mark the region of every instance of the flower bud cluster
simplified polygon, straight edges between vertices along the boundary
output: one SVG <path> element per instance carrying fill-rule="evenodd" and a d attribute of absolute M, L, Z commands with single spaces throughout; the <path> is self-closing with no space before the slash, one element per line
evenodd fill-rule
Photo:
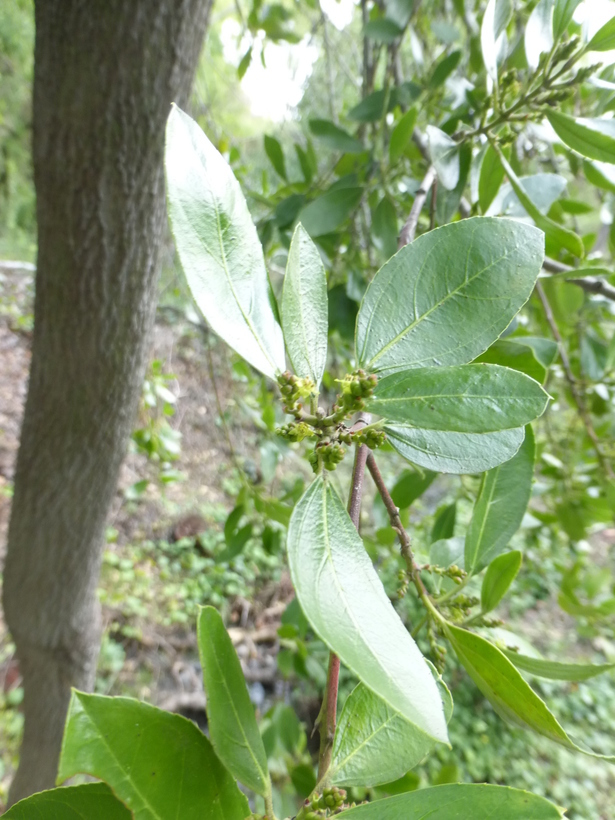
<path fill-rule="evenodd" d="M 316 794 L 306 800 L 303 808 L 299 816 L 303 820 L 321 820 L 327 814 L 338 814 L 344 806 L 347 795 L 346 790 L 335 787 L 325 789 L 321 795 Z"/>
<path fill-rule="evenodd" d="M 338 441 L 323 440 L 318 443 L 313 451 L 309 454 L 308 459 L 315 471 L 318 469 L 318 465 L 322 464 L 325 469 L 329 471 L 335 470 L 337 466 L 344 458 L 346 450 Z"/>
<path fill-rule="evenodd" d="M 363 369 L 358 369 L 354 373 L 346 375 L 343 380 L 338 380 L 341 385 L 341 392 L 336 403 L 333 408 L 333 412 L 340 420 L 364 409 L 365 407 L 365 400 L 372 395 L 377 383 L 377 376 L 374 374 L 367 374 Z"/>
<path fill-rule="evenodd" d="M 437 628 L 434 622 L 430 619 L 428 622 L 428 638 L 433 658 L 434 665 L 440 674 L 443 672 L 445 664 L 447 651 L 446 647 L 438 642 L 439 634 Z"/>
<path fill-rule="evenodd" d="M 278 376 L 278 382 L 284 402 L 284 408 L 285 412 L 297 416 L 300 412 L 300 402 L 316 392 L 316 387 L 311 379 L 298 377 L 289 371 L 285 371 Z"/>
<path fill-rule="evenodd" d="M 316 433 L 311 426 L 304 422 L 292 422 L 292 423 L 280 426 L 275 430 L 276 434 L 292 442 L 299 442 L 308 437 L 316 436 Z"/>

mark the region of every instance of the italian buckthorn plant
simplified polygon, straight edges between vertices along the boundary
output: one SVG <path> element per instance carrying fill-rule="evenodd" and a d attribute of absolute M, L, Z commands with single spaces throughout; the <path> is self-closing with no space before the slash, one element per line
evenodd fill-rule
<path fill-rule="evenodd" d="M 390 100 L 398 118 L 390 135 L 389 158 L 368 166 L 373 170 L 400 162 L 412 138 L 427 169 L 399 236 L 399 248 L 371 273 L 357 312 L 351 366 L 323 385 L 328 361 L 329 289 L 322 238 L 336 228 L 316 199 L 291 216 L 284 285 L 274 293 L 259 238 L 241 189 L 225 160 L 189 115 L 174 106 L 167 122 L 166 155 L 169 213 L 178 253 L 193 298 L 211 330 L 271 383 L 285 418 L 275 432 L 307 457 L 312 480 L 291 511 L 286 543 L 288 564 L 299 607 L 330 655 L 318 719 L 319 746 L 313 790 L 294 812 L 294 820 L 325 820 L 335 815 L 350 820 L 546 820 L 564 817 L 566 809 L 527 791 L 491 784 L 448 783 L 356 804 L 353 794 L 397 781 L 449 740 L 449 727 L 455 720 L 448 659 L 453 655 L 502 720 L 580 754 L 615 762 L 572 737 L 527 680 L 583 681 L 612 669 L 615 664 L 579 664 L 526 653 L 499 641 L 494 610 L 506 596 L 522 565 L 522 553 L 508 545 L 524 517 L 531 491 L 536 449 L 532 426 L 552 400 L 542 384 L 559 351 L 566 371 L 565 349 L 539 276 L 544 268 L 590 292 L 610 287 L 588 255 L 584 239 L 550 211 L 553 174 L 522 178 L 512 148 L 527 126 L 548 123 L 560 140 L 559 150 L 600 186 L 614 190 L 615 136 L 611 118 L 571 116 L 567 106 L 599 70 L 588 56 L 615 48 L 615 25 L 612 19 L 589 42 L 570 32 L 577 2 L 540 0 L 525 19 L 524 60 L 507 60 L 512 4 L 488 0 L 480 27 L 466 14 L 484 73 L 455 116 L 415 134 L 418 111 L 402 94 L 403 84 L 371 90 L 360 103 L 386 125 Z M 14 806 L 5 816 L 15 818 L 284 820 L 276 803 L 268 757 L 238 658 L 219 612 L 206 606 L 198 614 L 197 635 L 207 703 L 208 737 L 190 721 L 130 699 L 73 693 L 64 737 L 58 783 L 82 773 L 100 781 L 40 793 Z M 437 473 L 480 476 L 480 485 L 463 539 L 437 538 L 427 564 L 418 561 L 409 530 L 379 467 L 391 449 L 413 466 L 421 493 Z M 420 615 L 407 629 L 362 541 L 359 524 L 366 472 L 375 487 L 397 539 L 402 563 L 398 595 L 413 597 Z M 401 4 L 384 4 L 365 25 L 366 37 L 381 45 L 402 41 L 410 19 L 392 15 Z M 515 318 L 533 294 L 537 294 L 556 341 L 514 331 Z M 604 482 L 612 480 L 612 468 L 572 375 L 570 388 Z M 453 51 L 414 95 L 434 95 L 462 58 Z M 320 124 L 313 128 L 352 154 L 363 148 L 352 136 Z M 422 208 L 437 181 L 428 227 L 415 239 Z M 344 700 L 338 689 L 342 665 L 357 684 Z M 343 186 L 320 197 L 341 193 L 350 202 L 357 189 Z M 463 196 L 472 171 L 475 191 L 470 203 Z M 353 463 L 348 488 L 344 486 L 343 460 Z"/>

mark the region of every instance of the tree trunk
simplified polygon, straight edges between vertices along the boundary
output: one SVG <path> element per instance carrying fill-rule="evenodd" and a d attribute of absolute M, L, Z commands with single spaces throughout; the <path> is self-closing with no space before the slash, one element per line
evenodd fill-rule
<path fill-rule="evenodd" d="M 165 224 L 163 156 L 165 123 L 172 101 L 189 90 L 207 23 L 212 0 L 37 0 L 33 121 L 33 152 L 38 224 L 38 255 L 32 364 L 17 465 L 4 578 L 3 606 L 16 647 L 24 684 L 25 729 L 20 764 L 10 792 L 10 803 L 54 784 L 70 688 L 92 689 L 99 644 L 99 618 L 95 597 L 106 520 L 142 386 L 149 332 L 154 320 L 160 242 Z"/>

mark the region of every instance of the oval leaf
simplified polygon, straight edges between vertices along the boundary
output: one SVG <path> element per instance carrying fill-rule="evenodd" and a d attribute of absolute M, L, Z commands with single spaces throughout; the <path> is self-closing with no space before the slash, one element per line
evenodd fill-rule
<path fill-rule="evenodd" d="M 615 49 L 615 17 L 613 17 L 604 25 L 600 28 L 596 34 L 592 37 L 587 46 L 587 50 L 601 52 Z"/>
<path fill-rule="evenodd" d="M 438 180 L 448 191 L 455 188 L 459 179 L 460 168 L 459 153 L 460 145 L 436 126 L 428 125 L 426 130 L 429 141 L 430 154 L 437 173 Z"/>
<path fill-rule="evenodd" d="M 105 781 L 134 814 L 135 820 L 165 820 L 169 817 L 180 817 L 184 820 L 201 820 L 205 817 L 215 820 L 244 820 L 249 813 L 247 800 L 216 756 L 208 740 L 191 721 L 129 698 L 98 696 L 74 691 L 70 702 L 59 767 L 58 783 L 80 773 L 87 774 Z M 140 756 L 135 753 L 141 748 L 148 753 Z"/>
<path fill-rule="evenodd" d="M 525 791 L 497 785 L 456 783 L 432 787 L 379 800 L 373 803 L 361 805 L 341 813 L 340 817 L 350 820 L 428 820 L 494 820 L 562 820 L 563 812 L 545 799 Z"/>
<path fill-rule="evenodd" d="M 477 217 L 444 226 L 423 235 L 402 249 L 379 270 L 365 293 L 357 319 L 356 344 L 357 359 L 362 367 L 379 372 L 391 372 L 417 367 L 464 364 L 473 360 L 498 338 L 530 296 L 541 268 L 544 252 L 542 233 L 531 226 L 505 219 Z"/>
<path fill-rule="evenodd" d="M 486 613 L 495 609 L 506 593 L 519 571 L 522 561 L 522 552 L 514 550 L 497 557 L 489 564 L 481 588 L 481 606 L 482 612 Z"/>
<path fill-rule="evenodd" d="M 282 326 L 289 357 L 296 374 L 302 377 L 310 377 L 317 387 L 322 379 L 326 363 L 327 347 L 328 311 L 326 274 L 318 250 L 300 223 L 294 233 L 289 251 L 282 297 Z"/>
<path fill-rule="evenodd" d="M 319 476 L 306 491 L 294 509 L 289 527 L 287 544 L 290 572 L 302 609 L 315 632 L 356 676 L 387 704 L 431 739 L 447 742 L 446 722 L 437 685 L 420 651 L 398 617 L 366 552 L 360 537 L 339 497 L 328 481 Z"/>
<path fill-rule="evenodd" d="M 591 756 L 613 762 L 615 758 L 596 754 L 577 746 L 570 738 L 546 705 L 527 683 L 516 668 L 500 650 L 479 635 L 447 623 L 443 628 L 459 660 L 479 689 L 502 718 L 519 727 L 531 730 L 573 750 L 580 751 Z"/>
<path fill-rule="evenodd" d="M 373 397 L 366 404 L 368 410 L 394 422 L 401 422 L 428 429 L 467 433 L 485 433 L 514 428 L 528 423 L 543 414 L 549 397 L 539 383 L 518 371 L 496 365 L 474 364 L 455 367 L 425 368 L 392 374 L 378 381 Z"/>
<path fill-rule="evenodd" d="M 418 112 L 417 107 L 412 107 L 403 115 L 392 130 L 389 145 L 389 154 L 391 163 L 394 164 L 400 159 L 409 143 L 416 123 Z"/>
<path fill-rule="evenodd" d="M 611 670 L 615 667 L 615 663 L 603 664 L 582 664 L 558 662 L 527 656 L 514 651 L 503 649 L 503 654 L 519 669 L 540 678 L 577 682 L 587 680 Z"/>
<path fill-rule="evenodd" d="M 3 816 L 9 820 L 33 820 L 33 818 L 44 818 L 44 820 L 132 820 L 133 814 L 124 804 L 120 802 L 107 785 L 102 783 L 90 783 L 83 785 L 57 788 L 37 793 L 13 805 Z"/>
<path fill-rule="evenodd" d="M 309 124 L 311 132 L 324 144 L 332 150 L 341 151 L 347 153 L 359 153 L 363 151 L 364 147 L 361 142 L 353 137 L 347 132 L 329 120 L 315 119 L 310 119 Z"/>
<path fill-rule="evenodd" d="M 250 700 L 241 666 L 235 650 L 218 612 L 212 607 L 202 607 L 199 612 L 197 624 L 197 638 L 207 704 L 207 712 L 209 732 L 215 751 L 222 762 L 237 779 L 257 793 L 263 795 L 271 793 L 271 785 L 267 765 L 267 757 Z"/>
<path fill-rule="evenodd" d="M 167 123 L 165 156 L 170 217 L 179 257 L 195 302 L 212 329 L 231 347 L 259 371 L 272 378 L 285 368 L 284 345 L 281 329 L 275 314 L 273 295 L 265 266 L 262 248 L 240 187 L 229 166 L 195 122 L 174 105 Z"/>
<path fill-rule="evenodd" d="M 470 524 L 466 534 L 465 549 L 465 569 L 471 574 L 479 571 L 503 551 L 521 523 L 530 497 L 535 453 L 533 430 L 528 426 L 526 430 L 525 439 L 517 454 L 509 461 L 484 474 Z"/>
<path fill-rule="evenodd" d="M 486 213 L 489 207 L 495 198 L 502 183 L 504 176 L 504 170 L 492 145 L 488 145 L 481 164 L 478 189 L 479 204 L 482 212 Z M 510 156 L 510 146 L 507 150 Z"/>
<path fill-rule="evenodd" d="M 434 748 L 435 743 L 363 685 L 359 684 L 347 698 L 338 722 L 334 740 L 331 765 L 322 784 L 333 783 L 342 786 L 375 786 L 398 779 L 421 762 Z M 453 702 L 449 691 L 433 666 L 431 670 L 438 681 L 444 705 L 445 719 L 449 722 L 453 709 Z"/>
<path fill-rule="evenodd" d="M 556 111 L 550 110 L 547 114 L 548 120 L 559 137 L 565 144 L 585 157 L 610 163 L 615 163 L 615 124 L 614 120 L 574 118 Z"/>
<path fill-rule="evenodd" d="M 324 235 L 335 231 L 347 219 L 358 204 L 362 195 L 362 188 L 355 187 L 330 190 L 304 207 L 299 215 L 299 219 L 307 232 L 314 237 Z"/>
<path fill-rule="evenodd" d="M 389 425 L 384 428 L 390 443 L 404 458 L 421 467 L 437 472 L 457 474 L 477 474 L 491 469 L 501 463 L 507 461 L 515 455 L 524 439 L 524 428 L 519 428 L 484 434 L 468 434 L 418 429 L 407 425 Z"/>

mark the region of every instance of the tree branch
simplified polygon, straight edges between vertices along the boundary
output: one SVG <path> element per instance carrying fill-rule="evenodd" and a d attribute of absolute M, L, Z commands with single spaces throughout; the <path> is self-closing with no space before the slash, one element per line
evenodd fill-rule
<path fill-rule="evenodd" d="M 563 281 L 576 285 L 585 291 L 589 293 L 601 296 L 615 302 L 615 288 L 608 283 L 600 279 L 592 277 L 584 277 L 582 278 L 567 278 Z M 556 274 L 574 271 L 574 268 L 547 257 L 543 261 L 543 268 L 550 273 Z"/>
<path fill-rule="evenodd" d="M 434 166 L 430 166 L 417 192 L 411 209 L 407 219 L 400 233 L 398 243 L 398 249 L 400 249 L 414 240 L 418 223 L 419 217 L 429 191 L 434 183 L 436 175 Z"/>

